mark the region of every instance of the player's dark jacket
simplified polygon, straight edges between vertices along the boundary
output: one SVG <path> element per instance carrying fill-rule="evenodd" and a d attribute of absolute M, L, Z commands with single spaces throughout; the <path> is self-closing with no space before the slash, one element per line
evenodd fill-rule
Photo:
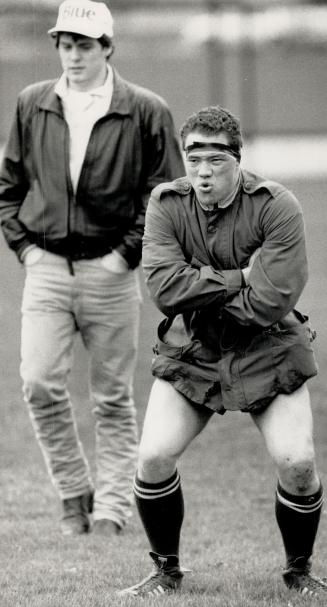
<path fill-rule="evenodd" d="M 0 177 L 0 216 L 5 237 L 9 245 L 19 256 L 28 245 L 34 243 L 52 252 L 76 258 L 101 256 L 115 248 L 126 258 L 130 267 L 136 267 L 140 261 L 145 208 L 151 189 L 160 183 L 185 174 L 184 168 L 171 116 L 166 104 L 160 97 L 123 79 L 114 70 L 114 87 L 111 105 L 107 114 L 97 121 L 93 129 L 82 168 L 77 191 L 74 195 L 69 172 L 69 131 L 63 115 L 61 101 L 54 91 L 55 81 L 47 81 L 29 86 L 19 96 L 15 118 L 4 155 Z"/>
<path fill-rule="evenodd" d="M 194 192 L 186 177 L 158 186 L 152 193 L 147 211 L 143 248 L 143 266 L 147 284 L 153 299 L 166 318 L 159 326 L 158 337 L 153 364 L 153 374 L 174 383 L 175 388 L 192 400 L 222 412 L 226 409 L 252 410 L 266 405 L 279 393 L 291 393 L 317 372 L 311 344 L 313 335 L 305 316 L 294 309 L 307 280 L 307 263 L 303 217 L 299 203 L 291 192 L 279 184 L 243 171 L 241 188 L 234 202 L 225 209 L 205 213 L 197 202 Z M 259 246 L 261 251 L 251 271 L 248 286 L 243 285 L 241 268 L 247 266 L 251 255 Z"/>

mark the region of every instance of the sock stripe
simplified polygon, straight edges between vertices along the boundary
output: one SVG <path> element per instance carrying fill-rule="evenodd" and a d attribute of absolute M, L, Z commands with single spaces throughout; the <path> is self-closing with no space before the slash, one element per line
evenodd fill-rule
<path fill-rule="evenodd" d="M 279 502 L 285 506 L 295 511 L 306 514 L 309 514 L 316 511 L 320 509 L 324 501 L 324 495 L 319 496 L 318 500 L 312 504 L 303 504 L 295 503 L 283 497 L 277 489 L 277 497 Z"/>
<path fill-rule="evenodd" d="M 136 479 L 134 482 L 134 492 L 137 497 L 150 500 L 165 497 L 175 492 L 179 488 L 180 484 L 180 475 L 177 473 L 173 481 L 166 485 L 166 486 L 155 489 L 147 488 L 143 486 L 141 488 Z M 149 483 L 149 488 L 151 485 Z"/>

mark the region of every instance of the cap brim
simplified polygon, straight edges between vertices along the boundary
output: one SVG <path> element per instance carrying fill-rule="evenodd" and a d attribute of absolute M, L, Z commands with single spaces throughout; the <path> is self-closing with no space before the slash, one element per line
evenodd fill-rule
<path fill-rule="evenodd" d="M 111 37 L 112 37 L 112 35 L 110 36 L 106 33 L 102 31 L 102 32 L 96 31 L 98 32 L 82 31 L 82 28 L 72 28 L 74 27 L 68 28 L 63 29 L 61 28 L 54 27 L 47 31 L 49 35 L 53 37 L 60 32 L 64 32 L 77 34 L 88 37 L 96 39 L 100 38 L 104 35 Z"/>

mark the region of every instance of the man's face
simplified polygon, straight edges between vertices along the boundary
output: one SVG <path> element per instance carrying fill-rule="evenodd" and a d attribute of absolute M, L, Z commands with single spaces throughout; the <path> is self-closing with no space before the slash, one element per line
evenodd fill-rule
<path fill-rule="evenodd" d="M 106 58 L 108 50 L 102 46 L 98 40 L 84 36 L 79 37 L 76 41 L 71 34 L 67 33 L 60 34 L 58 49 L 63 70 L 67 77 L 70 87 L 75 90 L 86 91 L 101 85 L 104 83 L 107 71 L 106 62 Z"/>
<path fill-rule="evenodd" d="M 195 148 L 186 153 L 186 171 L 188 178 L 196 193 L 199 202 L 205 205 L 209 205 L 217 203 L 224 200 L 233 190 L 238 182 L 240 169 L 238 160 L 228 152 L 218 150 L 210 147 L 210 143 L 218 143 L 229 145 L 228 137 L 226 133 L 222 132 L 216 135 L 205 135 L 198 132 L 192 132 L 187 135 L 185 142 L 185 148 L 197 142 L 208 145 L 204 148 Z"/>

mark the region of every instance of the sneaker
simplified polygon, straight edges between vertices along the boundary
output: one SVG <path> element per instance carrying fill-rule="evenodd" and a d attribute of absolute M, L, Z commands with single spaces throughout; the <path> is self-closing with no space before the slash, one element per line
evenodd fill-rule
<path fill-rule="evenodd" d="M 62 535 L 67 536 L 79 535 L 81 534 L 88 533 L 90 529 L 90 522 L 89 515 L 93 509 L 93 493 L 92 492 L 71 498 L 64 499 L 62 503 L 63 507 L 63 515 L 61 521 L 61 529 Z"/>
<path fill-rule="evenodd" d="M 99 519 L 94 521 L 93 528 L 93 534 L 107 538 L 116 536 L 120 534 L 122 529 L 117 523 L 111 520 L 107 519 Z"/>
<path fill-rule="evenodd" d="M 283 578 L 286 585 L 289 589 L 293 589 L 300 593 L 301 595 L 309 597 L 315 597 L 319 596 L 323 593 L 327 592 L 327 583 L 318 577 L 314 576 L 310 573 L 311 565 L 312 564 L 308 563 L 305 567 L 301 569 L 294 567 L 290 567 L 283 572 Z"/>
<path fill-rule="evenodd" d="M 154 562 L 153 570 L 150 575 L 137 584 L 118 592 L 120 596 L 126 595 L 139 596 L 158 596 L 176 592 L 180 588 L 182 580 L 183 574 L 179 566 L 179 561 L 177 556 L 172 555 L 162 556 L 153 552 L 150 552 L 150 556 Z"/>

